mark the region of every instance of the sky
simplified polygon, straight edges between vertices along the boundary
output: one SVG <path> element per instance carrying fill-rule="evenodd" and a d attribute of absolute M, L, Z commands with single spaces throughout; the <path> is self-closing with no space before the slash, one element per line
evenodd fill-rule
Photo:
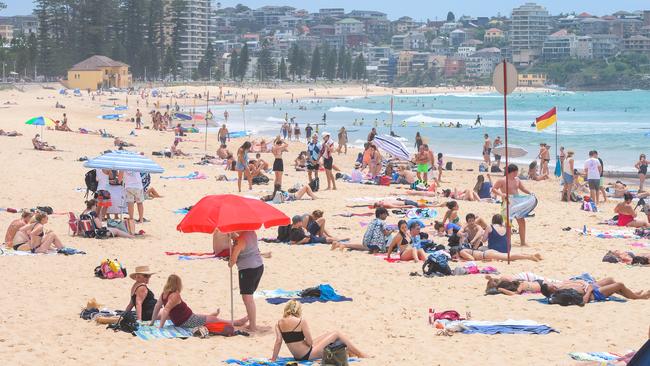
<path fill-rule="evenodd" d="M 432 20 L 446 18 L 447 11 L 453 11 L 457 17 L 461 15 L 480 16 L 490 16 L 498 14 L 509 15 L 512 9 L 530 0 L 457 0 L 453 2 L 434 0 L 355 0 L 352 7 L 349 0 L 221 0 L 222 7 L 231 6 L 240 3 L 255 8 L 267 5 L 288 5 L 314 12 L 320 8 L 341 7 L 348 11 L 356 9 L 363 10 L 377 10 L 388 14 L 390 19 L 396 19 L 403 15 L 407 15 L 422 21 L 428 19 Z M 618 0 L 614 1 L 604 0 L 540 0 L 536 2 L 546 7 L 553 14 L 576 12 L 580 13 L 584 11 L 596 15 L 610 14 L 620 10 L 632 11 L 637 10 L 650 10 L 650 0 Z M 19 15 L 30 14 L 33 9 L 33 2 L 29 0 L 3 0 L 8 6 L 0 15 Z"/>

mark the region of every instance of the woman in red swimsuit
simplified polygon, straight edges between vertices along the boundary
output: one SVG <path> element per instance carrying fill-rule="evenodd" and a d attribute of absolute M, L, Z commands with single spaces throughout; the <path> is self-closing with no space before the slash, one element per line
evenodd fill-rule
<path fill-rule="evenodd" d="M 629 191 L 623 194 L 624 202 L 619 203 L 615 208 L 614 211 L 618 216 L 618 226 L 627 227 L 649 227 L 648 222 L 636 218 L 637 214 L 632 205 L 633 196 Z"/>

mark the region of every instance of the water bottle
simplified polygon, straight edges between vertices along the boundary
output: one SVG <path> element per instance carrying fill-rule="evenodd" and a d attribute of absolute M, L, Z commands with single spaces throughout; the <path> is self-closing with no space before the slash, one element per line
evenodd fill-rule
<path fill-rule="evenodd" d="M 587 235 L 587 229 L 586 225 L 583 225 L 583 235 Z"/>

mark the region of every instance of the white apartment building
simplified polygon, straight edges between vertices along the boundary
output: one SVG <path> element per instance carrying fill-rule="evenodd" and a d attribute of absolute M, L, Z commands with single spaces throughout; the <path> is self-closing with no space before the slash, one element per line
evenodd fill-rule
<path fill-rule="evenodd" d="M 527 3 L 519 7 L 513 9 L 512 14 L 509 34 L 512 56 L 512 60 L 515 65 L 528 66 L 541 55 L 543 45 L 549 33 L 550 25 L 550 17 L 548 12 L 545 7 L 532 3 Z"/>
<path fill-rule="evenodd" d="M 186 30 L 181 34 L 180 41 L 180 57 L 179 61 L 183 69 L 183 77 L 189 77 L 193 71 L 197 69 L 199 63 L 205 52 L 210 34 L 211 29 L 210 24 L 212 7 L 211 0 L 186 0 L 187 10 L 183 17 L 186 25 Z"/>

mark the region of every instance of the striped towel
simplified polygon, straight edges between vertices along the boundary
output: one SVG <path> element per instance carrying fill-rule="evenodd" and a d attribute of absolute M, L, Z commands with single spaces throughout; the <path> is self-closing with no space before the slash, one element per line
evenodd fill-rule
<path fill-rule="evenodd" d="M 172 325 L 168 325 L 160 329 L 156 326 L 160 323 L 157 320 L 154 326 L 144 325 L 149 323 L 140 323 L 137 331 L 135 331 L 135 335 L 144 340 L 164 339 L 181 338 L 188 338 L 192 336 L 192 333 L 190 329 L 178 327 Z"/>

